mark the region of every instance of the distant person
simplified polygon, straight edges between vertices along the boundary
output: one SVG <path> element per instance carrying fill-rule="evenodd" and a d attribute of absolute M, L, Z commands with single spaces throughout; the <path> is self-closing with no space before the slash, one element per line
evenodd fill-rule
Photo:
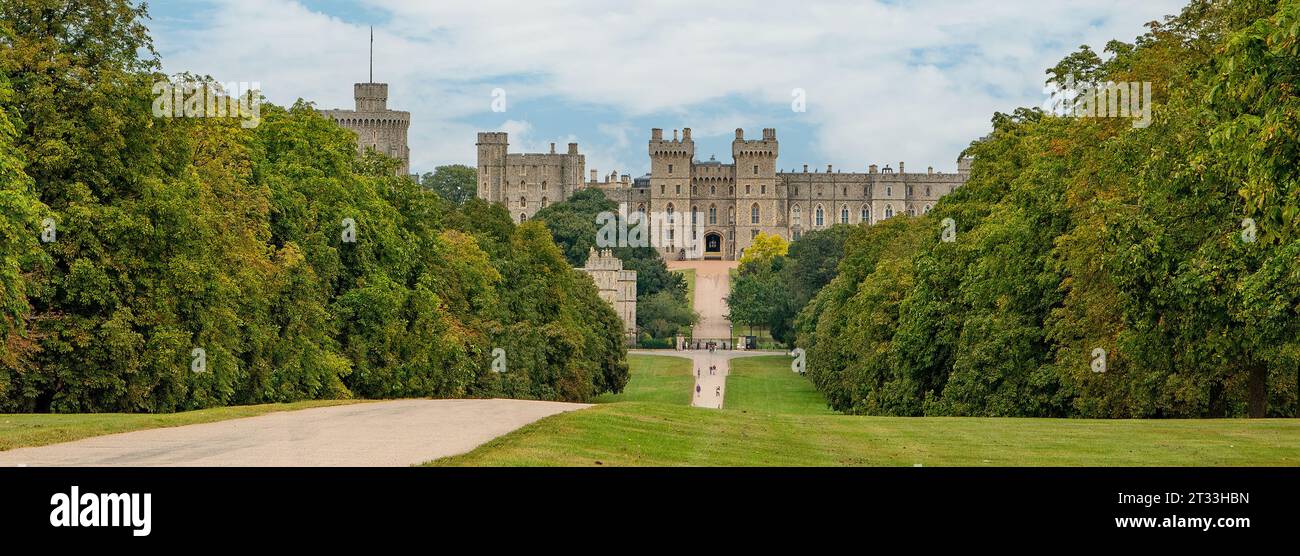
<path fill-rule="evenodd" d="M 720 386 L 717 386 L 715 390 L 715 397 L 720 397 Z"/>
<path fill-rule="evenodd" d="M 696 390 L 697 397 L 699 397 L 699 396 L 701 392 L 701 386 L 698 384 L 697 383 Z"/>

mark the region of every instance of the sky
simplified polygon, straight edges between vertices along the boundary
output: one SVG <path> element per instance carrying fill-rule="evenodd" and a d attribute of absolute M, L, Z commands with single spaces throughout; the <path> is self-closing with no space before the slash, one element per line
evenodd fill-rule
<path fill-rule="evenodd" d="M 750 138 L 760 137 L 762 128 L 777 128 L 781 169 L 834 167 L 849 172 L 906 161 L 910 171 L 955 171 L 957 156 L 970 142 L 990 132 L 993 112 L 1045 104 L 1045 70 L 1085 43 L 1100 53 L 1111 38 L 1132 42 L 1149 22 L 1180 11 L 1186 0 L 803 0 L 653 0 L 158 0 L 149 3 L 151 31 L 166 72 L 209 75 L 219 81 L 259 82 L 267 101 L 287 106 L 302 97 L 320 108 L 353 108 L 352 83 L 368 81 L 369 32 L 374 29 L 374 80 L 389 84 L 389 107 L 410 112 L 411 171 L 419 174 L 446 164 L 475 164 L 477 131 L 509 131 L 510 152 L 541 152 L 576 141 L 589 169 L 639 176 L 648 171 L 647 143 L 651 128 L 692 128 L 697 159 L 731 161 L 730 144 L 738 127 Z"/>

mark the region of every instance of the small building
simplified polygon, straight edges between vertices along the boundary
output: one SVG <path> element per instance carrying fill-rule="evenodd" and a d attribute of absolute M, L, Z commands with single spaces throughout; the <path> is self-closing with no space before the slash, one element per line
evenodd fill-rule
<path fill-rule="evenodd" d="M 612 306 L 623 322 L 625 337 L 630 345 L 636 342 L 636 329 L 637 275 L 635 271 L 623 269 L 623 262 L 608 249 L 598 251 L 592 247 L 585 265 L 580 270 L 590 275 L 598 288 L 600 297 Z"/>

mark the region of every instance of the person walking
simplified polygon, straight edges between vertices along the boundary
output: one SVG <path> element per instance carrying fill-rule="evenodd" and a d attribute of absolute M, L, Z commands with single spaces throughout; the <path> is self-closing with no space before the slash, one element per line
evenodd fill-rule
<path fill-rule="evenodd" d="M 696 391 L 697 399 L 700 395 L 701 391 L 701 387 L 698 383 L 696 387 Z"/>
<path fill-rule="evenodd" d="M 715 390 L 715 397 L 720 397 L 720 386 L 717 386 Z"/>

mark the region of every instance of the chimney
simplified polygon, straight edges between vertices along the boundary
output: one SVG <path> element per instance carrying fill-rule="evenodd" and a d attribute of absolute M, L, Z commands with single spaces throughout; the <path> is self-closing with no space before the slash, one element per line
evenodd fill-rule
<path fill-rule="evenodd" d="M 803 167 L 803 172 L 806 173 L 808 172 L 808 164 L 804 164 Z"/>
<path fill-rule="evenodd" d="M 934 171 L 933 166 L 929 166 L 931 167 L 928 167 L 927 172 L 928 175 L 933 175 Z"/>
<path fill-rule="evenodd" d="M 674 129 L 673 132 L 673 140 L 674 142 L 678 142 L 678 130 Z"/>
<path fill-rule="evenodd" d="M 662 141 L 662 128 L 652 128 L 652 134 L 651 141 Z"/>
<path fill-rule="evenodd" d="M 574 142 L 568 143 L 568 154 L 575 155 L 579 154 L 578 151 L 578 143 Z"/>
<path fill-rule="evenodd" d="M 556 154 L 555 147 L 555 143 L 553 142 L 551 143 L 550 144 L 550 154 Z"/>
<path fill-rule="evenodd" d="M 899 170 L 897 171 L 901 174 L 904 173 L 905 169 L 904 162 L 900 161 L 899 166 Z"/>
<path fill-rule="evenodd" d="M 878 173 L 878 166 L 872 163 L 869 167 L 869 172 L 873 174 Z"/>
<path fill-rule="evenodd" d="M 833 165 L 829 164 L 827 166 L 827 173 L 831 173 L 832 171 L 832 166 Z"/>

